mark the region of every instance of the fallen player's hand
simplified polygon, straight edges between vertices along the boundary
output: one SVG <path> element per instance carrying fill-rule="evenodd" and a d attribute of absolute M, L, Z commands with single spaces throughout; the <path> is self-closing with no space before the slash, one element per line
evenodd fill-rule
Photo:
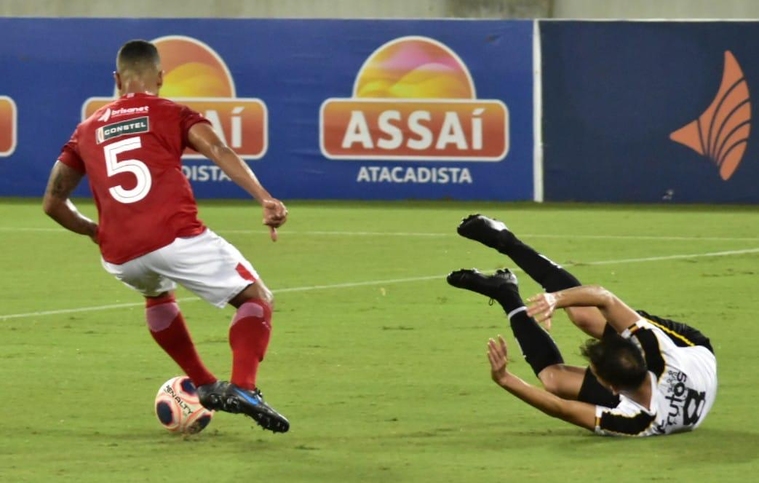
<path fill-rule="evenodd" d="M 534 318 L 548 329 L 551 327 L 551 319 L 556 307 L 556 297 L 551 293 L 541 293 L 527 299 L 528 304 L 527 311 L 527 315 Z"/>
<path fill-rule="evenodd" d="M 498 342 L 491 338 L 488 342 L 488 357 L 491 368 L 491 376 L 494 382 L 500 385 L 503 385 L 505 380 L 508 376 L 507 365 L 507 349 L 505 341 L 502 336 L 498 335 Z"/>

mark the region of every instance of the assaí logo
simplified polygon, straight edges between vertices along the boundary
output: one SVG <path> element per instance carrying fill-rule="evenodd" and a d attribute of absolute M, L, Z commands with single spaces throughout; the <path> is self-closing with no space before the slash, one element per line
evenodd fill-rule
<path fill-rule="evenodd" d="M 715 97 L 707 109 L 695 120 L 671 134 L 670 139 L 686 146 L 708 159 L 719 168 L 720 177 L 725 181 L 730 179 L 740 164 L 746 151 L 751 129 L 751 104 L 748 84 L 740 66 L 731 52 L 727 50 L 724 55 L 724 66 L 721 84 Z"/>
<path fill-rule="evenodd" d="M 13 99 L 7 96 L 0 96 L 0 156 L 10 156 L 15 150 L 17 143 L 17 110 L 16 105 Z"/>
<path fill-rule="evenodd" d="M 184 36 L 165 36 L 152 41 L 159 51 L 164 72 L 164 82 L 159 95 L 185 105 L 204 114 L 229 145 L 244 159 L 258 159 L 264 156 L 268 148 L 268 112 L 265 104 L 259 98 L 237 98 L 234 80 L 225 62 L 211 47 L 196 39 Z M 203 163 L 186 165 L 182 168 L 186 176 L 193 181 L 229 181 L 228 177 L 215 165 Z M 82 107 L 82 119 L 86 119 L 98 109 L 111 102 L 114 98 L 94 97 L 87 100 Z M 128 115 L 138 116 L 147 114 L 147 107 L 144 112 L 130 112 L 108 111 L 109 119 L 114 120 L 124 119 Z M 188 150 L 184 158 L 203 159 L 201 155 Z"/>
<path fill-rule="evenodd" d="M 368 57 L 355 79 L 352 98 L 330 98 L 322 103 L 320 115 L 320 148 L 326 158 L 341 160 L 358 160 L 456 162 L 497 162 L 505 157 L 509 149 L 509 116 L 507 106 L 501 100 L 477 99 L 474 83 L 467 67 L 455 52 L 440 42 L 426 37 L 410 36 L 396 39 L 381 46 Z M 361 166 L 357 178 L 358 182 L 429 183 L 472 183 L 468 167 L 442 166 L 438 163 L 422 166 Z"/>

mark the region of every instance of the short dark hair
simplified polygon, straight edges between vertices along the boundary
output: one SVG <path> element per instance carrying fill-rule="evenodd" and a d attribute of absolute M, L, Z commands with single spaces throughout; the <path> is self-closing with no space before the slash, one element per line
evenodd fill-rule
<path fill-rule="evenodd" d="M 117 56 L 117 67 L 119 71 L 126 70 L 131 70 L 139 72 L 154 68 L 160 65 L 160 56 L 156 47 L 151 42 L 144 40 L 139 39 L 126 42 L 119 50 Z"/>
<path fill-rule="evenodd" d="M 592 339 L 587 341 L 581 348 L 581 353 L 591 364 L 596 375 L 617 389 L 624 390 L 631 390 L 636 389 L 644 382 L 648 369 L 641 349 L 632 341 L 614 333 L 599 340 Z"/>

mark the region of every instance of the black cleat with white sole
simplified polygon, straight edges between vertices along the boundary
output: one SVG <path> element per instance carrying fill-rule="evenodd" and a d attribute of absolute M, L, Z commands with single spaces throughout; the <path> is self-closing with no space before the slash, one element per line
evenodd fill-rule
<path fill-rule="evenodd" d="M 479 242 L 489 247 L 502 252 L 515 238 L 513 234 L 503 222 L 489 218 L 480 214 L 472 214 L 462 220 L 457 229 L 457 233 L 462 236 Z"/>
<path fill-rule="evenodd" d="M 451 286 L 472 291 L 488 297 L 497 300 L 505 293 L 510 292 L 519 296 L 518 291 L 518 283 L 517 278 L 509 269 L 500 269 L 490 276 L 482 273 L 476 269 L 462 269 L 450 273 L 447 277 L 447 281 Z"/>

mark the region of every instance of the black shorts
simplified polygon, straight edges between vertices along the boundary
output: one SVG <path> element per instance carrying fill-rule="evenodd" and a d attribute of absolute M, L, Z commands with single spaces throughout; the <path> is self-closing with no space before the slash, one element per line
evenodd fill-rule
<path fill-rule="evenodd" d="M 710 340 L 698 330 L 686 324 L 654 316 L 642 311 L 636 311 L 639 315 L 654 325 L 662 329 L 678 347 L 682 347 L 698 345 L 707 348 L 710 352 L 714 353 Z M 620 403 L 619 397 L 601 385 L 588 367 L 585 373 L 584 379 L 577 399 L 591 404 L 614 408 Z M 617 335 L 616 331 L 608 323 L 605 327 L 603 337 Z"/>
<path fill-rule="evenodd" d="M 714 354 L 714 351 L 709 339 L 698 330 L 686 324 L 648 314 L 647 312 L 639 310 L 636 312 L 654 325 L 662 329 L 677 346 L 682 347 L 691 346 L 695 345 L 704 347 Z M 610 328 L 607 323 L 604 334 L 605 336 L 610 329 L 613 334 L 614 329 Z"/>

